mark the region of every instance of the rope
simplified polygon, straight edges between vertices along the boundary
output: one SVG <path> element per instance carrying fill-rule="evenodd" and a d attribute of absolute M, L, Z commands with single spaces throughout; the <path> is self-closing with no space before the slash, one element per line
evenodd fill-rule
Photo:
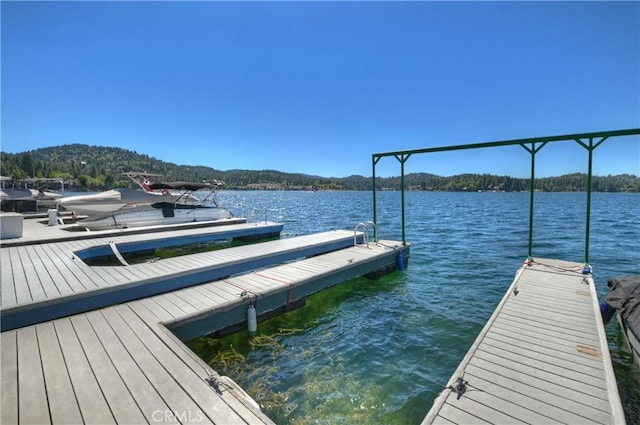
<path fill-rule="evenodd" d="M 545 267 L 552 269 L 556 271 L 566 272 L 570 272 L 582 274 L 583 266 L 576 266 L 569 268 L 562 267 L 557 265 L 553 265 L 535 261 L 536 260 L 528 260 L 524 263 L 530 267 L 534 265 Z"/>

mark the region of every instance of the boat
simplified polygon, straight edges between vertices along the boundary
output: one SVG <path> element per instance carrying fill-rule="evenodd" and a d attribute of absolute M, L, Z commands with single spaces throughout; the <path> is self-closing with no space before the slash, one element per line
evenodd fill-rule
<path fill-rule="evenodd" d="M 58 199 L 57 203 L 58 209 L 71 211 L 77 215 L 82 216 L 94 217 L 116 212 L 125 209 L 135 209 L 142 205 L 147 205 L 159 202 L 173 202 L 181 198 L 182 193 L 176 194 L 166 191 L 155 191 L 150 187 L 158 182 L 157 178 L 161 175 L 139 172 L 128 172 L 123 174 L 138 185 L 140 189 L 131 189 L 119 188 L 91 194 L 66 197 Z"/>
<path fill-rule="evenodd" d="M 125 209 L 136 208 L 141 205 L 147 205 L 159 202 L 170 202 L 176 198 L 169 193 L 155 192 L 133 189 L 112 189 L 110 190 L 93 194 L 64 197 L 57 200 L 57 204 L 60 209 L 68 210 L 73 212 L 78 215 L 93 217 L 116 212 Z"/>
<path fill-rule="evenodd" d="M 609 321 L 613 315 L 617 313 L 617 318 L 623 332 L 628 347 L 633 355 L 634 363 L 640 367 L 640 275 L 624 275 L 609 279 L 607 283 L 610 290 L 601 304 L 601 309 L 605 323 Z"/>
<path fill-rule="evenodd" d="M 4 200 L 28 200 L 57 199 L 63 196 L 62 194 L 57 192 L 48 191 L 41 189 L 19 188 L 2 188 L 0 191 L 0 198 Z"/>
<path fill-rule="evenodd" d="M 152 183 L 149 188 L 154 193 L 162 193 L 164 198 L 154 202 L 144 204 L 140 203 L 133 206 L 125 206 L 117 211 L 94 217 L 89 217 L 78 222 L 77 226 L 83 227 L 88 230 L 107 230 L 137 227 L 176 224 L 195 222 L 206 222 L 229 219 L 233 216 L 228 209 L 220 207 L 215 197 L 217 191 L 223 183 L 217 181 L 213 183 L 174 182 L 170 183 Z M 178 196 L 177 200 L 172 198 Z"/>
<path fill-rule="evenodd" d="M 15 187 L 6 188 L 4 187 L 0 188 L 0 209 L 4 212 L 35 213 L 41 210 L 45 210 L 51 208 L 55 208 L 56 200 L 64 196 L 60 192 L 48 190 L 42 187 L 34 188 L 28 186 L 32 182 L 38 182 L 41 180 L 35 179 L 30 179 L 30 181 L 18 181 L 14 182 Z M 20 187 L 22 185 L 25 187 Z"/>

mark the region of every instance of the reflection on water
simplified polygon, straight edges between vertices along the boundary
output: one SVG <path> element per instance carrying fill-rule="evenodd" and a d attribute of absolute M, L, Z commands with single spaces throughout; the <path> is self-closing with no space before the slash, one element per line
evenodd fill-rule
<path fill-rule="evenodd" d="M 129 265 L 146 263 L 158 261 L 164 259 L 205 252 L 209 252 L 218 250 L 263 242 L 276 239 L 277 238 L 266 238 L 259 241 L 252 242 L 233 239 L 222 239 L 210 241 L 185 244 L 174 246 L 170 246 L 148 250 L 143 250 L 121 254 Z M 90 266 L 124 266 L 114 254 L 109 256 L 91 257 L 84 260 L 85 263 Z"/>

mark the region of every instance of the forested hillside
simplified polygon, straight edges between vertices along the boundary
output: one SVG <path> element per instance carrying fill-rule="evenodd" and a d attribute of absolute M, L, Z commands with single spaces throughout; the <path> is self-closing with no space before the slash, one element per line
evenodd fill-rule
<path fill-rule="evenodd" d="M 75 190 L 99 190 L 116 187 L 133 187 L 133 183 L 121 175 L 125 172 L 144 172 L 162 175 L 163 181 L 198 181 L 215 179 L 225 181 L 227 189 L 335 190 L 372 190 L 372 178 L 357 175 L 341 178 L 333 178 L 280 172 L 275 170 L 232 170 L 222 171 L 202 166 L 180 166 L 153 158 L 147 155 L 119 148 L 91 146 L 82 144 L 72 144 L 34 150 L 16 154 L 0 152 L 1 165 L 0 175 L 11 177 L 15 180 L 27 178 L 64 178 L 68 188 Z M 488 174 L 465 174 L 449 177 L 442 177 L 425 173 L 413 173 L 405 176 L 405 186 L 411 190 L 444 191 L 476 191 L 480 190 L 517 191 L 529 190 L 529 180 Z M 640 177 L 625 174 L 613 176 L 593 176 L 593 190 L 601 192 L 640 192 Z M 538 191 L 586 191 L 586 174 L 577 173 L 562 176 L 537 179 L 535 185 Z M 376 179 L 377 188 L 383 190 L 400 190 L 400 177 Z"/>

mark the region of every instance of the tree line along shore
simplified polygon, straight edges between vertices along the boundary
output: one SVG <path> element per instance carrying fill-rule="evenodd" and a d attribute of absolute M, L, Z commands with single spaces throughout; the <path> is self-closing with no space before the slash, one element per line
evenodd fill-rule
<path fill-rule="evenodd" d="M 15 181 L 30 178 L 53 178 L 65 181 L 65 190 L 80 191 L 95 191 L 118 187 L 135 187 L 134 183 L 121 173 L 137 171 L 161 175 L 163 181 L 189 181 L 220 180 L 225 182 L 225 190 L 373 190 L 372 178 L 359 175 L 344 177 L 324 177 L 295 173 L 287 173 L 274 170 L 229 170 L 223 171 L 208 167 L 178 165 L 155 159 L 150 156 L 119 148 L 90 146 L 81 144 L 73 144 L 45 148 L 14 154 L 0 152 L 1 174 Z M 404 176 L 405 189 L 420 191 L 494 191 L 517 192 L 530 190 L 530 179 L 488 174 L 463 174 L 452 176 L 439 176 L 427 173 L 411 173 Z M 553 177 L 535 179 L 535 190 L 549 192 L 582 192 L 587 190 L 587 176 L 583 172 Z M 597 192 L 640 192 L 640 177 L 628 174 L 592 176 L 592 191 Z M 401 190 L 401 177 L 376 177 L 376 188 L 380 190 Z"/>

